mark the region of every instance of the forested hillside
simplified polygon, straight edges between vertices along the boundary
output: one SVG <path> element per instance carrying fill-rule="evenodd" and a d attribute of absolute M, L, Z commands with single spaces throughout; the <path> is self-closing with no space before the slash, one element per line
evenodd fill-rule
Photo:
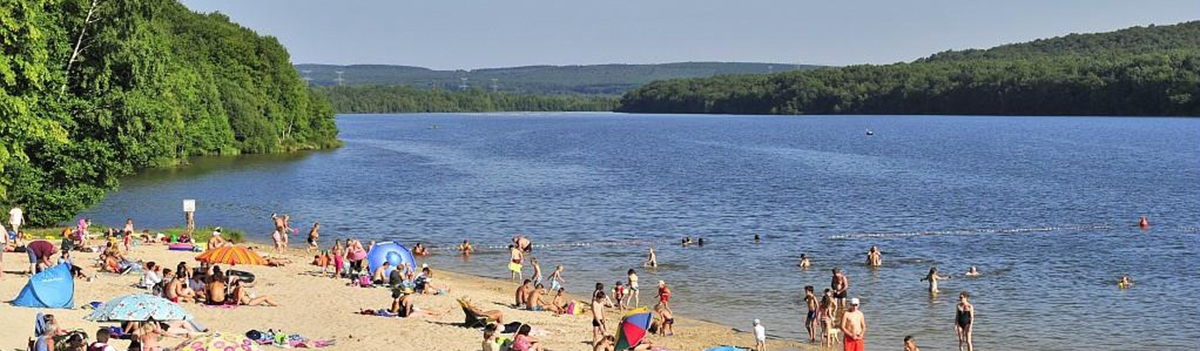
<path fill-rule="evenodd" d="M 0 204 L 24 206 L 29 221 L 40 226 L 64 220 L 100 200 L 107 191 L 117 188 L 119 177 L 139 168 L 176 164 L 191 155 L 259 153 L 338 146 L 332 105 L 310 92 L 293 68 L 286 50 L 272 37 L 262 37 L 218 14 L 195 14 L 174 0 L 0 0 L 0 145 Z"/>
<path fill-rule="evenodd" d="M 952 114 L 975 115 L 1131 115 L 1200 116 L 1200 21 L 1175 25 L 1134 28 L 1109 33 L 1073 35 L 981 50 L 949 51 L 909 63 L 886 65 L 862 65 L 754 76 L 737 75 L 708 78 L 658 81 L 627 93 L 621 100 L 620 111 L 666 113 L 792 114 Z"/>
<path fill-rule="evenodd" d="M 328 86 L 339 85 L 337 71 L 342 71 L 342 85 L 354 86 L 361 85 L 401 85 L 425 88 L 457 90 L 464 84 L 472 88 L 524 94 L 565 94 L 618 95 L 628 90 L 656 80 L 680 78 L 705 77 L 728 74 L 761 74 L 811 68 L 815 66 L 767 63 L 707 62 L 685 62 L 658 64 L 623 64 L 548 66 L 533 66 L 468 70 L 433 70 L 420 67 L 385 65 L 345 65 L 297 64 L 296 69 L 318 86 Z"/>
<path fill-rule="evenodd" d="M 312 88 L 318 95 L 328 98 L 339 113 L 390 113 L 413 112 L 483 112 L 506 111 L 610 111 L 616 107 L 618 98 L 609 96 L 579 95 L 540 95 L 497 92 L 488 92 L 481 89 L 472 89 L 465 91 L 451 91 L 443 89 L 420 89 L 407 86 L 337 86 Z"/>

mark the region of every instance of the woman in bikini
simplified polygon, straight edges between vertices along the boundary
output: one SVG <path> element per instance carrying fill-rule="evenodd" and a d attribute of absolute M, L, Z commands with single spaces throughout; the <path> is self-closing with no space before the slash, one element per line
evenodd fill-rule
<path fill-rule="evenodd" d="M 264 296 L 250 297 L 243 287 L 240 280 L 233 281 L 233 295 L 230 297 L 240 305 L 251 306 L 263 305 L 261 306 L 280 306 L 272 300 L 269 296 Z"/>
<path fill-rule="evenodd" d="M 975 317 L 975 311 L 972 304 L 968 301 L 969 297 L 969 292 L 963 291 L 960 295 L 960 300 L 956 307 L 955 328 L 959 344 L 959 351 L 973 351 L 973 342 L 972 338 L 973 324 Z"/>

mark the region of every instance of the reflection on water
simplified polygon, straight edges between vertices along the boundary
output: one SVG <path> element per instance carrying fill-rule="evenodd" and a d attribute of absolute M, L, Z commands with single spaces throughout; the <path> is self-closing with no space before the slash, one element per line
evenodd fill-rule
<path fill-rule="evenodd" d="M 514 232 L 526 233 L 545 246 L 534 250 L 544 268 L 563 263 L 569 292 L 585 292 L 597 281 L 610 286 L 633 267 L 643 280 L 642 302 L 653 300 L 653 282 L 665 279 L 676 293 L 671 305 L 682 314 L 744 327 L 759 317 L 773 334 L 796 338 L 803 334 L 802 286 L 828 287 L 831 268 L 839 267 L 849 276 L 851 297 L 860 297 L 871 328 L 868 348 L 898 348 L 904 335 L 915 335 L 926 350 L 954 350 L 953 308 L 958 291 L 970 291 L 978 313 L 974 338 L 979 349 L 1042 350 L 1195 349 L 1200 333 L 1200 284 L 1190 273 L 1199 268 L 1196 226 L 1200 219 L 1200 120 L 1155 118 L 757 117 L 538 114 L 493 116 L 467 115 L 344 116 L 338 122 L 346 146 L 337 150 L 286 155 L 198 158 L 188 167 L 146 171 L 122 181 L 122 188 L 86 214 L 112 226 L 131 216 L 142 226 L 182 225 L 180 199 L 198 199 L 197 223 L 239 228 L 264 240 L 270 232 L 269 214 L 289 212 L 298 228 L 320 219 L 326 244 L 345 237 L 425 243 L 435 248 L 434 266 L 492 277 L 506 277 L 504 245 Z M 934 265 L 955 278 L 939 283 L 942 293 L 934 298 L 920 279 Z M 442 250 L 469 238 L 482 251 L 467 261 Z M 869 246 L 878 245 L 884 254 L 884 266 L 873 270 L 863 263 Z M 655 245 L 661 268 L 649 271 L 641 267 L 649 246 Z M 1129 273 L 1139 285 L 1127 290 L 1116 290 L 1115 278 Z M 1141 215 L 1149 215 L 1155 227 L 1146 233 L 1130 226 Z M 683 235 L 706 238 L 706 246 L 679 247 Z M 795 267 L 801 252 L 812 258 L 811 270 Z M 974 264 L 983 276 L 965 279 L 961 273 Z M 864 126 L 876 131 L 875 137 L 862 136 Z M 763 244 L 752 244 L 753 234 L 762 234 Z"/>

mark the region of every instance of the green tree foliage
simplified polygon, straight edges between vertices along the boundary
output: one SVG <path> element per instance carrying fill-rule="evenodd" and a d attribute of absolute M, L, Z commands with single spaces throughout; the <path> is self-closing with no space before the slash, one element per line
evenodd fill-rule
<path fill-rule="evenodd" d="M 681 62 L 657 64 L 617 64 L 552 66 L 548 65 L 467 70 L 433 70 L 421 67 L 386 65 L 351 65 L 347 66 L 310 64 L 296 65 L 296 69 L 306 72 L 305 76 L 311 78 L 313 84 L 320 86 L 331 86 L 338 85 L 336 72 L 341 71 L 344 85 L 404 85 L 430 89 L 456 89 L 463 83 L 460 78 L 468 78 L 467 84 L 475 88 L 492 89 L 493 79 L 497 91 L 524 94 L 566 94 L 617 95 L 655 80 L 701 77 L 730 74 L 762 74 L 800 69 L 810 69 L 818 66 L 766 63 L 713 62 Z"/>
<path fill-rule="evenodd" d="M 1200 21 L 1170 26 L 1129 29 L 1111 33 L 1069 36 L 983 50 L 945 52 L 913 62 L 888 65 L 865 65 L 790 72 L 765 76 L 720 76 L 711 78 L 659 81 L 630 92 L 622 97 L 619 111 L 663 113 L 796 114 L 950 114 L 973 115 L 1122 115 L 1199 116 L 1200 109 Z"/>
<path fill-rule="evenodd" d="M 193 155 L 275 152 L 338 146 L 332 105 L 308 90 L 292 67 L 286 51 L 274 38 L 262 37 L 219 14 L 197 15 L 173 0 L 0 0 L 0 132 L 0 203 L 23 205 L 32 224 L 47 225 L 66 219 L 93 204 L 117 186 L 119 177 L 139 168 L 173 165 Z"/>
<path fill-rule="evenodd" d="M 611 111 L 617 104 L 616 98 L 604 96 L 515 94 L 496 92 L 487 92 L 476 89 L 464 91 L 452 91 L 440 89 L 421 89 L 405 86 L 339 86 L 313 88 L 315 93 L 329 99 L 339 113 L 391 113 L 414 112 L 483 112 L 506 111 Z"/>

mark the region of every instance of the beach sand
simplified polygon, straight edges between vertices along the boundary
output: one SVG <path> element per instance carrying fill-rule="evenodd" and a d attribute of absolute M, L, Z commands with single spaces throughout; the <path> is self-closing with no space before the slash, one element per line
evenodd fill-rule
<path fill-rule="evenodd" d="M 450 293 L 442 296 L 417 295 L 414 304 L 422 309 L 444 314 L 440 316 L 420 316 L 406 319 L 357 315 L 359 309 L 385 309 L 391 305 L 390 291 L 383 288 L 359 288 L 347 286 L 346 280 L 315 276 L 321 269 L 310 264 L 312 256 L 305 256 L 302 250 L 293 250 L 287 256 L 296 262 L 286 267 L 240 266 L 235 268 L 253 273 L 258 277 L 252 293 L 274 297 L 281 307 L 239 307 L 231 309 L 220 309 L 191 304 L 183 305 L 199 322 L 215 331 L 241 335 L 250 330 L 280 330 L 314 339 L 336 339 L 338 345 L 324 349 L 335 350 L 479 350 L 483 334 L 478 330 L 458 327 L 465 318 L 455 299 L 468 298 L 486 310 L 502 310 L 506 321 L 520 321 L 534 325 L 534 336 L 540 338 L 547 350 L 590 350 L 591 333 L 590 314 L 571 316 L 556 316 L 549 312 L 520 311 L 509 306 L 517 283 L 447 272 L 433 267 L 438 284 L 449 284 Z M 83 320 L 90 311 L 78 308 L 92 301 L 107 301 L 115 297 L 143 291 L 132 286 L 140 280 L 140 274 L 119 275 L 100 273 L 92 282 L 76 280 L 75 291 L 76 310 L 64 310 L 23 308 L 4 303 L 0 308 L 0 350 L 25 349 L 28 338 L 32 336 L 35 315 L 39 312 L 54 314 L 65 329 L 82 329 L 93 337 L 100 324 Z M 649 337 L 657 345 L 669 350 L 684 351 L 702 350 L 715 345 L 753 346 L 753 336 L 722 325 L 677 317 L 674 337 Z M 6 302 L 16 297 L 28 280 L 28 276 L 21 274 L 29 264 L 24 253 L 4 253 L 3 268 L 6 273 L 0 282 L 0 297 Z M 127 256 L 136 260 L 153 261 L 172 269 L 182 260 L 191 267 L 198 266 L 193 253 L 167 250 L 164 245 L 148 245 L 134 248 Z M 75 252 L 75 261 L 90 275 L 96 275 L 96 268 L 91 264 L 99 254 Z M 796 342 L 775 339 L 767 341 L 769 350 L 794 350 L 808 348 Z M 615 329 L 622 313 L 610 308 L 606 313 L 610 333 Z M 167 338 L 160 345 L 173 347 L 184 340 Z M 123 351 L 128 344 L 127 340 L 115 340 L 111 344 Z M 574 292 L 576 301 L 582 292 Z"/>

